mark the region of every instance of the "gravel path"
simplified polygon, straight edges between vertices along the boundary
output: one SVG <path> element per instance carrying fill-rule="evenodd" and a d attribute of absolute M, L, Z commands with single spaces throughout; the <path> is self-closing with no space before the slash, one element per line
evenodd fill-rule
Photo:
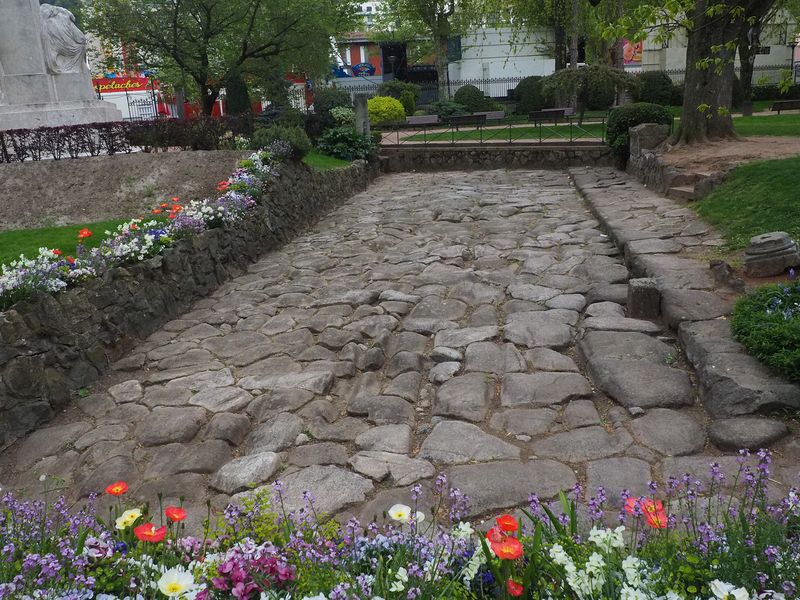
<path fill-rule="evenodd" d="M 711 429 L 697 400 L 693 378 L 671 336 L 660 324 L 624 317 L 628 270 L 562 171 L 500 171 L 388 175 L 327 216 L 311 231 L 251 266 L 248 274 L 230 282 L 141 344 L 107 377 L 51 424 L 16 444 L 0 458 L 0 483 L 35 490 L 39 473 L 61 476 L 77 498 L 124 478 L 135 497 L 153 499 L 160 490 L 170 499 L 184 495 L 196 514 L 204 515 L 206 498 L 219 507 L 250 486 L 283 480 L 290 508 L 303 505 L 302 491 L 313 491 L 319 511 L 375 516 L 395 501 L 409 501 L 408 487 L 418 481 L 428 486 L 441 470 L 472 499 L 472 516 L 524 504 L 532 491 L 549 498 L 580 481 L 592 489 L 603 484 L 611 497 L 624 488 L 643 494 L 650 479 L 704 469 L 714 455 L 725 467 L 736 468 L 732 450 L 758 433 L 760 443 L 786 435 L 783 424 L 754 419 Z"/>

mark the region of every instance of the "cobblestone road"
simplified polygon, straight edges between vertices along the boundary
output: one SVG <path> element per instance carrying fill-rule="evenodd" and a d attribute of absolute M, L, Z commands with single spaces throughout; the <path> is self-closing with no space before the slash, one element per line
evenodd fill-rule
<path fill-rule="evenodd" d="M 395 501 L 408 501 L 408 486 L 419 481 L 428 486 L 437 472 L 447 470 L 452 482 L 471 497 L 473 516 L 524 503 L 531 491 L 548 498 L 579 481 L 615 494 L 622 488 L 644 494 L 649 480 L 690 470 L 704 472 L 710 456 L 735 449 L 752 426 L 710 429 L 678 350 L 659 324 L 625 318 L 626 268 L 563 172 L 489 171 L 386 176 L 325 218 L 315 229 L 269 255 L 138 346 L 109 376 L 53 423 L 22 440 L 2 457 L 1 483 L 34 490 L 39 473 L 61 476 L 76 495 L 84 495 L 120 478 L 129 482 L 133 496 L 152 499 L 158 490 L 173 498 L 183 494 L 199 514 L 207 497 L 218 507 L 253 484 L 265 484 L 279 477 L 286 485 L 289 507 L 300 506 L 304 489 L 314 492 L 319 510 L 334 513 L 350 509 L 370 518 Z M 759 439 L 776 439 L 785 434 L 782 424 L 767 421 Z M 734 457 L 719 458 L 724 467 L 734 468 Z"/>

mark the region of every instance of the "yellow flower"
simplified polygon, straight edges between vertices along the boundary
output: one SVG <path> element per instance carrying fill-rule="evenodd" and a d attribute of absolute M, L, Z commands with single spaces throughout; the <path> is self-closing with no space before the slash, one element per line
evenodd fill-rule
<path fill-rule="evenodd" d="M 399 522 L 403 523 L 407 523 L 411 516 L 411 508 L 405 505 L 401 504 L 394 504 L 388 511 L 388 516 L 392 519 Z"/>
<path fill-rule="evenodd" d="M 194 584 L 193 576 L 189 572 L 176 568 L 165 571 L 158 582 L 159 590 L 165 595 L 169 597 L 179 596 L 189 590 Z"/>
<path fill-rule="evenodd" d="M 115 523 L 117 529 L 123 530 L 129 527 L 134 524 L 136 520 L 142 516 L 141 510 L 137 509 L 130 509 L 121 514 L 121 516 L 117 518 Z"/>

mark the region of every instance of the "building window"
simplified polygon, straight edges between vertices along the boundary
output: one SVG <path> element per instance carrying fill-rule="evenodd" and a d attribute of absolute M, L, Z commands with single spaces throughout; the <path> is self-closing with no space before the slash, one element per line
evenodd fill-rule
<path fill-rule="evenodd" d="M 366 12 L 369 13 L 373 12 L 372 11 L 372 6 L 367 6 L 366 8 Z"/>
<path fill-rule="evenodd" d="M 760 55 L 769 55 L 770 53 L 771 47 L 769 46 L 760 46 L 755 49 L 755 54 Z"/>

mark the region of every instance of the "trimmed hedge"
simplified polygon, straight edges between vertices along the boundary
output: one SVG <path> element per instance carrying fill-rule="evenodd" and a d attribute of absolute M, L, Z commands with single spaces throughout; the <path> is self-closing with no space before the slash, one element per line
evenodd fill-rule
<path fill-rule="evenodd" d="M 370 123 L 375 126 L 386 125 L 399 122 L 404 122 L 406 113 L 404 108 L 400 101 L 394 98 L 386 96 L 376 96 L 368 100 L 368 111 Z"/>
<path fill-rule="evenodd" d="M 780 284 L 764 286 L 739 299 L 732 315 L 731 326 L 734 337 L 744 345 L 751 354 L 766 365 L 793 381 L 800 381 L 800 307 L 800 283 L 794 282 L 787 284 Z"/>
<path fill-rule="evenodd" d="M 645 103 L 633 103 L 612 109 L 609 116 L 606 130 L 607 142 L 617 157 L 623 162 L 627 162 L 629 155 L 629 128 L 644 123 L 657 123 L 671 125 L 673 117 L 668 108 L 659 104 Z"/>
<path fill-rule="evenodd" d="M 516 114 L 526 114 L 546 108 L 553 108 L 552 99 L 544 92 L 544 78 L 540 76 L 531 76 L 525 78 L 518 84 L 513 93 L 512 96 L 516 103 Z"/>
<path fill-rule="evenodd" d="M 274 142 L 278 141 L 288 143 L 291 147 L 292 151 L 290 156 L 295 160 L 299 160 L 309 153 L 312 148 L 312 144 L 308 136 L 302 128 L 289 126 L 274 125 L 269 127 L 260 128 L 255 131 L 251 139 L 250 144 L 251 148 L 255 150 L 267 147 Z"/>
<path fill-rule="evenodd" d="M 368 159 L 373 157 L 377 151 L 377 147 L 371 136 L 366 136 L 359 133 L 352 127 L 338 127 L 326 130 L 317 142 L 317 148 L 320 152 L 343 160 L 352 161 L 358 159 Z"/>
<path fill-rule="evenodd" d="M 479 88 L 473 85 L 466 85 L 459 88 L 455 93 L 453 97 L 453 102 L 463 105 L 468 112 L 475 112 L 495 110 L 498 106 L 491 98 L 487 98 Z"/>
<path fill-rule="evenodd" d="M 644 102 L 665 105 L 671 105 L 674 95 L 674 85 L 670 77 L 665 73 L 661 71 L 646 71 L 639 74 L 636 78 L 636 85 L 633 90 L 634 92 L 634 97 L 637 102 Z"/>
<path fill-rule="evenodd" d="M 402 100 L 402 95 L 407 92 L 412 93 L 415 102 L 418 101 L 422 93 L 422 89 L 419 85 L 403 81 L 396 79 L 395 79 L 381 83 L 378 89 L 378 94 L 381 96 L 387 96 Z"/>

